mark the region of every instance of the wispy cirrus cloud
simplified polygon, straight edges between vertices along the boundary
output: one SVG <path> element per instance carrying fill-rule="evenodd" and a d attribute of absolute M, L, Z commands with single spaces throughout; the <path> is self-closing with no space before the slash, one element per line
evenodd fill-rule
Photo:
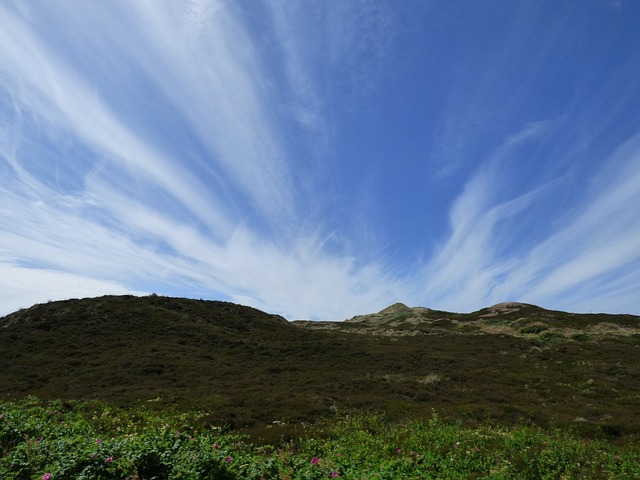
<path fill-rule="evenodd" d="M 517 258 L 505 254 L 517 236 L 516 226 L 519 215 L 534 204 L 545 192 L 546 187 L 542 186 L 528 192 L 515 193 L 506 182 L 512 175 L 511 160 L 526 143 L 534 140 L 545 133 L 550 123 L 546 121 L 527 124 L 518 132 L 507 137 L 503 143 L 465 184 L 462 192 L 451 205 L 449 212 L 450 232 L 431 258 L 427 261 L 415 282 L 442 308 L 469 310 L 490 301 L 491 292 L 511 270 L 517 267 Z"/>
<path fill-rule="evenodd" d="M 637 117 L 629 106 L 638 98 L 637 87 L 629 81 L 637 57 L 621 54 L 619 63 L 605 64 L 614 45 L 580 41 L 600 17 L 595 10 L 566 7 L 550 19 L 547 5 L 520 5 L 476 15 L 473 9 L 423 4 L 404 12 L 391 2 L 362 0 L 347 3 L 186 1 L 160 3 L 149 0 L 126 4 L 53 1 L 35 7 L 24 2 L 5 2 L 0 8 L 0 256 L 4 287 L 11 297 L 38 300 L 78 296 L 78 282 L 86 282 L 85 292 L 148 292 L 230 299 L 296 318 L 344 318 L 397 301 L 456 310 L 470 310 L 503 300 L 530 301 L 557 308 L 591 308 L 591 300 L 612 310 L 634 309 L 633 288 L 638 287 L 638 222 L 628 205 L 639 201 Z M 576 14 L 587 27 L 567 29 Z M 44 281 L 56 283 L 56 290 L 42 291 Z M 559 69 L 569 58 L 575 68 Z"/>
<path fill-rule="evenodd" d="M 289 95 L 272 84 L 274 73 L 262 63 L 258 46 L 237 8 L 224 2 L 193 2 L 164 5 L 141 1 L 124 9 L 118 6 L 51 5 L 37 11 L 15 4 L 0 8 L 1 23 L 9 25 L 0 35 L 3 66 L 0 84 L 8 96 L 2 110 L 5 124 L 0 150 L 6 176 L 0 191 L 2 197 L 0 251 L 7 279 L 28 297 L 34 286 L 57 277 L 60 288 L 50 290 L 46 298 L 73 296 L 102 289 L 106 292 L 142 291 L 148 286 L 223 296 L 296 317 L 322 316 L 340 318 L 386 296 L 396 283 L 375 265 L 358 265 L 353 259 L 325 251 L 322 227 L 303 232 L 309 192 L 300 191 L 294 180 L 286 130 L 290 122 L 277 102 Z M 291 50 L 287 66 L 294 98 L 312 117 L 320 108 L 295 72 L 300 59 Z M 36 159 L 42 140 L 33 139 L 40 134 L 52 149 Z M 86 280 L 87 289 L 76 289 L 80 280 Z"/>
<path fill-rule="evenodd" d="M 640 220 L 632 207 L 640 202 L 640 135 L 636 135 L 617 149 L 599 171 L 587 189 L 584 199 L 576 206 L 576 213 L 567 219 L 567 223 L 533 249 L 527 263 L 539 269 L 532 268 L 528 280 L 532 283 L 526 296 L 534 301 L 553 299 L 563 306 L 579 303 L 584 309 L 599 296 L 608 289 L 608 284 L 615 278 L 625 278 L 639 289 L 637 267 L 640 262 Z M 631 307 L 630 301 L 619 304 L 609 302 L 609 309 L 621 312 Z M 546 267 L 543 276 L 540 275 L 540 264 Z M 573 297 L 573 303 L 568 301 L 563 297 Z"/>
<path fill-rule="evenodd" d="M 137 292 L 115 282 L 107 281 L 101 281 L 91 277 L 72 274 L 56 270 L 38 269 L 30 269 L 4 262 L 0 262 L 0 303 L 5 314 L 38 303 L 42 303 L 58 299 L 90 297 L 105 295 L 137 294 Z"/>
<path fill-rule="evenodd" d="M 496 195 L 504 178 L 505 159 L 517 155 L 516 147 L 541 130 L 538 125 L 526 127 L 523 131 L 507 140 L 499 156 L 503 161 L 486 165 L 467 185 L 452 207 L 450 221 L 451 233 L 434 257 L 426 265 L 420 282 L 439 307 L 468 310 L 506 300 L 526 301 L 556 308 L 591 310 L 594 305 L 605 305 L 609 312 L 627 312 L 633 309 L 634 301 L 626 295 L 640 287 L 638 268 L 640 261 L 640 220 L 631 206 L 640 202 L 640 135 L 634 137 L 614 151 L 594 175 L 594 179 L 571 208 L 558 213 L 551 204 L 547 209 L 548 222 L 544 229 L 527 231 L 525 241 L 518 234 L 527 223 L 527 210 L 545 199 L 550 190 L 563 186 L 562 179 L 514 197 L 503 199 Z M 526 248 L 518 249 L 508 244 L 519 241 L 526 243 Z"/>

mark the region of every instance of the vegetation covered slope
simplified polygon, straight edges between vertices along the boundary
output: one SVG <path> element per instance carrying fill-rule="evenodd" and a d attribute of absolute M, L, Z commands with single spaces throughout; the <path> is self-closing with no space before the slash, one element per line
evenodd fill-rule
<path fill-rule="evenodd" d="M 383 411 L 389 416 L 430 415 L 433 408 L 441 414 L 472 422 L 491 418 L 506 424 L 529 418 L 539 424 L 570 425 L 588 434 L 622 435 L 640 433 L 640 318 L 632 316 L 583 315 L 554 312 L 523 304 L 503 304 L 466 315 L 396 305 L 377 314 L 358 317 L 345 322 L 292 322 L 257 310 L 228 303 L 158 297 L 125 296 L 55 302 L 35 306 L 0 319 L 0 396 L 14 400 L 33 393 L 41 398 L 84 399 L 96 398 L 124 405 L 155 399 L 185 407 L 200 407 L 212 412 L 211 420 L 238 426 L 278 420 L 312 420 L 324 415 L 355 410 Z"/>
<path fill-rule="evenodd" d="M 377 313 L 356 316 L 344 322 L 318 322 L 300 321 L 294 322 L 309 329 L 319 329 L 373 335 L 396 336 L 434 335 L 483 335 L 492 334 L 507 335 L 536 341 L 540 343 L 575 341 L 620 341 L 635 344 L 640 343 L 640 317 L 631 315 L 593 314 L 578 314 L 547 310 L 534 305 L 512 302 L 505 302 L 468 314 L 445 312 L 422 307 L 411 308 L 399 302 Z"/>

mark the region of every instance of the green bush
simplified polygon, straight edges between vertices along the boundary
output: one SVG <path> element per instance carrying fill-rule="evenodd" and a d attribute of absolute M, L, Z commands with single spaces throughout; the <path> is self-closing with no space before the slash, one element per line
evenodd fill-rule
<path fill-rule="evenodd" d="M 524 334 L 538 334 L 546 330 L 548 330 L 548 326 L 542 325 L 537 324 L 535 325 L 530 325 L 519 329 L 519 333 Z"/>
<path fill-rule="evenodd" d="M 540 342 L 546 344 L 550 344 L 559 343 L 564 341 L 564 336 L 560 333 L 545 331 L 538 337 Z"/>
<path fill-rule="evenodd" d="M 589 335 L 584 333 L 576 333 L 572 335 L 571 334 L 571 339 L 578 342 L 583 342 L 588 340 L 589 339 Z"/>
<path fill-rule="evenodd" d="M 351 479 L 440 478 L 504 478 L 640 478 L 640 447 L 636 444 L 616 445 L 600 440 L 588 440 L 566 431 L 528 426 L 504 427 L 496 425 L 464 426 L 460 423 L 441 420 L 437 414 L 425 419 L 390 421 L 381 415 L 373 414 L 322 420 L 313 426 L 301 425 L 302 433 L 298 437 L 270 444 L 256 445 L 246 436 L 206 424 L 207 412 L 178 412 L 170 409 L 152 410 L 143 405 L 128 410 L 97 403 L 77 403 L 66 405 L 56 402 L 46 404 L 30 398 L 18 403 L 0 402 L 0 478 L 8 480 L 27 479 L 167 479 L 323 479 L 341 477 Z M 285 428 L 285 425 L 275 425 L 271 428 Z"/>

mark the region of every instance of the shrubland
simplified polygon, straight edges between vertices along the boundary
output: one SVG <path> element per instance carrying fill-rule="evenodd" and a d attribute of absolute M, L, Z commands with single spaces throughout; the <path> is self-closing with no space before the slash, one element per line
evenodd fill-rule
<path fill-rule="evenodd" d="M 134 480 L 169 478 L 326 478 L 337 475 L 350 478 L 640 478 L 637 442 L 640 431 L 640 318 L 631 315 L 579 314 L 551 311 L 527 304 L 503 304 L 466 314 L 395 305 L 375 314 L 362 315 L 344 322 L 290 322 L 281 317 L 230 303 L 151 296 L 128 296 L 49 302 L 0 318 L 0 397 L 1 461 L 0 478 L 118 478 Z"/>
<path fill-rule="evenodd" d="M 522 478 L 539 479 L 575 478 L 640 478 L 640 445 L 615 445 L 604 440 L 585 438 L 563 429 L 548 429 L 522 424 L 506 427 L 498 425 L 466 426 L 458 422 L 444 421 L 435 412 L 428 418 L 399 421 L 388 420 L 383 414 L 365 414 L 321 419 L 314 425 L 298 424 L 293 430 L 278 422 L 270 427 L 277 432 L 283 428 L 280 438 L 267 443 L 257 442 L 244 434 L 209 424 L 207 412 L 149 408 L 144 405 L 123 409 L 97 402 L 42 402 L 32 396 L 19 402 L 0 403 L 0 477 L 7 480 L 32 479 L 126 479 L 130 480 L 173 479 L 319 479 L 327 478 L 370 479 L 430 478 L 463 479 L 475 478 L 498 479 Z"/>

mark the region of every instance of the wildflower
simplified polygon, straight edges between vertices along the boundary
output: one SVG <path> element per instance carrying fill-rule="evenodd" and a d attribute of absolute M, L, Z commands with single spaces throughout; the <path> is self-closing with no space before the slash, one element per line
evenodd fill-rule
<path fill-rule="evenodd" d="M 337 472 L 332 472 L 331 475 L 331 477 L 338 477 L 341 475 Z"/>
<path fill-rule="evenodd" d="M 230 455 L 228 456 L 227 456 L 225 460 L 228 462 L 231 462 L 232 460 L 232 456 Z"/>
<path fill-rule="evenodd" d="M 213 446 L 214 449 L 218 449 L 219 448 L 219 444 L 218 443 L 214 443 Z"/>
<path fill-rule="evenodd" d="M 396 453 L 399 453 L 397 454 L 401 453 L 401 449 L 399 447 L 396 451 Z"/>
<path fill-rule="evenodd" d="M 114 458 L 113 456 L 109 456 L 111 457 L 107 457 L 105 460 L 106 463 L 110 463 L 113 462 Z"/>
<path fill-rule="evenodd" d="M 42 476 L 40 480 L 50 480 L 52 478 L 52 474 L 48 472 Z"/>
<path fill-rule="evenodd" d="M 102 442 L 102 441 L 99 437 L 96 441 L 96 444 L 101 444 Z"/>
<path fill-rule="evenodd" d="M 312 465 L 315 465 L 319 462 L 319 458 L 317 457 L 313 457 L 312 462 L 311 460 Z"/>

